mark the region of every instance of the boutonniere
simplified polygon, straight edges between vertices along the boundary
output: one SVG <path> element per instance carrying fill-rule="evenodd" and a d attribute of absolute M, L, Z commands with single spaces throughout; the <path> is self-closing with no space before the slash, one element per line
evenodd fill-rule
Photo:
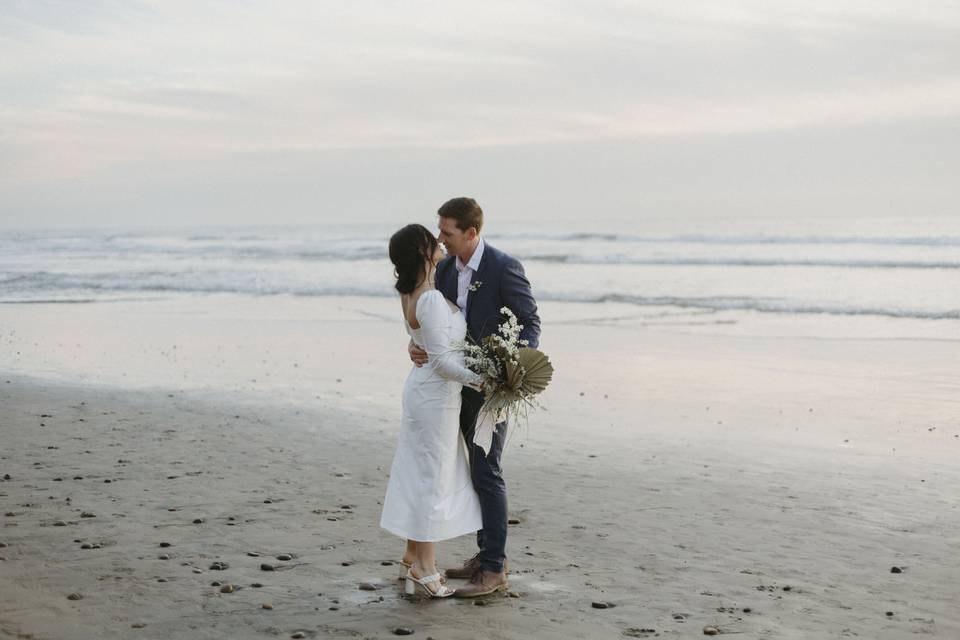
<path fill-rule="evenodd" d="M 468 290 L 471 292 L 475 292 L 483 285 L 482 281 L 477 281 L 473 283 L 472 283 L 468 286 Z"/>

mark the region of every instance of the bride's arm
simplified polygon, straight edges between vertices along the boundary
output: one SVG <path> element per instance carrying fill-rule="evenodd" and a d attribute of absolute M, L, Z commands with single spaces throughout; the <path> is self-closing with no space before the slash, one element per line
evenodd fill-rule
<path fill-rule="evenodd" d="M 478 390 L 482 382 L 482 377 L 464 366 L 459 358 L 455 357 L 455 347 L 450 344 L 447 331 L 451 310 L 443 296 L 428 292 L 418 305 L 417 316 L 421 329 L 422 345 L 428 356 L 428 363 L 440 375 L 448 380 L 455 381 Z"/>

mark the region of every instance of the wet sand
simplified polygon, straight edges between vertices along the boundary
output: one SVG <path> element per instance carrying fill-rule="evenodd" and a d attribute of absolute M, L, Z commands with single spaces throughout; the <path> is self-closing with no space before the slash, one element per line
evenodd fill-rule
<path fill-rule="evenodd" d="M 957 360 L 958 342 L 943 340 L 739 336 L 660 323 L 593 324 L 574 306 L 545 307 L 545 349 L 557 364 L 558 378 L 543 400 L 551 408 L 512 435 L 504 460 L 511 502 L 510 591 L 481 601 L 405 599 L 396 576 L 401 542 L 376 527 L 397 429 L 398 397 L 403 378 L 402 335 L 389 302 L 336 299 L 315 302 L 247 300 L 240 304 L 160 301 L 93 305 L 6 305 L 0 312 L 4 372 L 0 376 L 0 636 L 43 638 L 393 637 L 397 627 L 411 628 L 418 638 L 541 638 L 698 637 L 708 630 L 759 638 L 958 636 L 960 488 Z M 441 562 L 458 562 L 475 551 L 467 537 L 441 544 Z"/>

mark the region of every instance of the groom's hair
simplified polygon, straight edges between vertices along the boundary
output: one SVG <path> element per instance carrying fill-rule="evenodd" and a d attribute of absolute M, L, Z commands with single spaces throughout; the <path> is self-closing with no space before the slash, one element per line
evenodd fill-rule
<path fill-rule="evenodd" d="M 395 232 L 389 242 L 389 256 L 395 268 L 394 274 L 396 278 L 395 288 L 401 293 L 410 293 L 423 283 L 426 277 L 427 261 L 431 261 L 438 246 L 438 242 L 431 232 L 421 225 L 417 224 L 410 224 Z"/>
<path fill-rule="evenodd" d="M 471 227 L 476 228 L 478 235 L 483 225 L 483 212 L 480 206 L 473 198 L 465 197 L 458 197 L 447 201 L 439 208 L 438 213 L 439 217 L 454 219 L 459 230 L 466 231 Z"/>

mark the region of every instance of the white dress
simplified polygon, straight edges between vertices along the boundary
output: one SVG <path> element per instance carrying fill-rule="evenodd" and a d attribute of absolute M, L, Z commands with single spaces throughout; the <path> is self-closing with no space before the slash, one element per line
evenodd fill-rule
<path fill-rule="evenodd" d="M 413 367 L 403 388 L 402 415 L 399 436 L 382 511 L 380 527 L 402 538 L 424 542 L 435 542 L 474 532 L 482 528 L 481 509 L 471 479 L 459 424 L 462 385 L 476 386 L 481 382 L 480 376 L 465 367 L 462 353 L 453 347 L 453 343 L 464 339 L 467 324 L 461 313 L 452 309 L 439 290 L 428 290 L 418 299 L 415 314 L 421 328 L 414 329 L 407 325 L 407 331 L 415 343 L 427 352 L 429 360 L 423 367 Z"/>

